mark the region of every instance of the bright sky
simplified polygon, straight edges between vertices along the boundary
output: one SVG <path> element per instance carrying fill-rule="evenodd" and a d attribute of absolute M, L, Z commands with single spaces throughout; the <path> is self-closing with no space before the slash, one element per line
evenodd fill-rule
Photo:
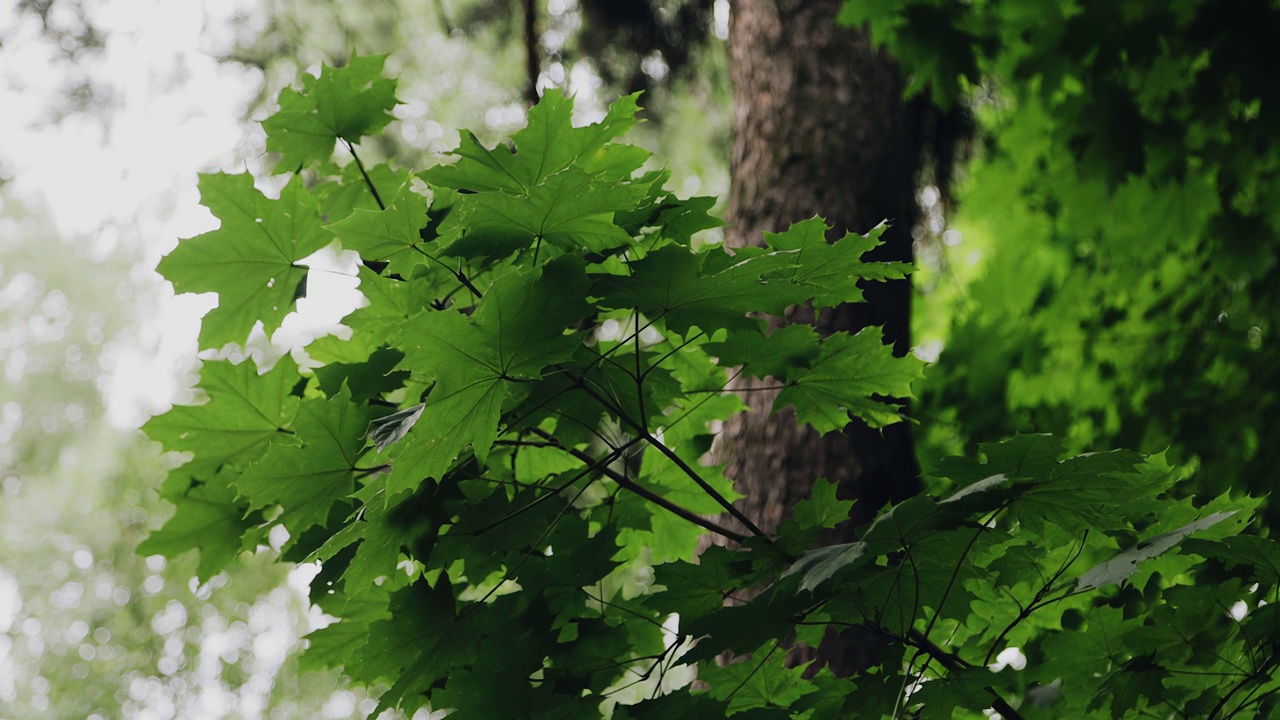
<path fill-rule="evenodd" d="M 212 305 L 212 297 L 173 297 L 171 289 L 149 271 L 180 237 L 190 237 L 218 227 L 216 219 L 198 203 L 197 172 L 260 172 L 261 137 L 242 127 L 239 119 L 261 83 L 260 72 L 217 62 L 212 54 L 232 41 L 228 18 L 250 0 L 104 0 L 85 4 L 92 23 L 105 32 L 106 49 L 91 61 L 71 68 L 41 36 L 38 19 L 18 14 L 13 4 L 0 4 L 0 75 L 8 88 L 0 118 L 0 137 L 6 138 L 0 158 L 13 181 L 9 187 L 21 198 L 47 206 L 63 234 L 98 238 L 108 249 L 118 244 L 140 249 L 146 259 L 135 277 L 156 287 L 156 306 L 146 308 L 138 344 L 118 349 L 107 386 L 109 420 L 120 427 L 134 427 L 181 395 L 181 375 L 195 353 L 196 318 Z M 297 339 L 311 328 L 330 326 L 354 300 L 354 283 L 344 276 L 351 264 L 328 262 L 329 272 L 312 272 L 311 300 L 299 304 L 306 317 L 292 319 L 277 342 Z M 50 107 L 73 73 L 109 88 L 117 104 L 106 116 L 74 115 L 57 124 L 47 122 Z M 78 22 L 70 13 L 58 15 L 56 2 L 50 24 L 70 28 Z"/>

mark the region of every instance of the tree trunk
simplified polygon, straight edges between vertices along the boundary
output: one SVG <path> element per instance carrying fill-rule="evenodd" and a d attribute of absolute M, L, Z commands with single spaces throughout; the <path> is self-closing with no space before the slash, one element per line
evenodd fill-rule
<path fill-rule="evenodd" d="M 865 33 L 835 25 L 840 0 L 739 0 L 733 4 L 729 43 L 734 104 L 728 243 L 731 247 L 761 243 L 761 231 L 784 231 L 791 223 L 821 214 L 834 228 L 833 240 L 848 231 L 865 232 L 887 218 L 892 223 L 876 259 L 911 261 L 911 230 L 919 215 L 915 194 L 922 152 L 916 112 L 902 99 L 903 85 L 893 59 L 872 49 Z M 826 478 L 839 483 L 841 496 L 856 499 L 854 522 L 866 522 L 885 502 L 904 499 L 919 491 L 919 472 L 908 424 L 900 423 L 878 432 L 858 423 L 842 433 L 819 434 L 807 427 L 797 427 L 793 411 L 767 414 L 777 391 L 752 389 L 771 384 L 746 379 L 738 384 L 752 409 L 727 425 L 719 451 L 729 462 L 729 474 L 746 496 L 740 508 L 768 532 L 778 525 L 796 502 L 809 496 L 815 478 Z M 866 302 L 821 312 L 815 324 L 824 335 L 881 324 L 898 355 L 910 349 L 910 283 L 900 281 L 866 286 Z M 825 643 L 819 655 L 838 672 L 856 669 L 869 649 L 863 641 Z M 812 310 L 796 307 L 786 318 L 791 322 L 814 322 Z"/>

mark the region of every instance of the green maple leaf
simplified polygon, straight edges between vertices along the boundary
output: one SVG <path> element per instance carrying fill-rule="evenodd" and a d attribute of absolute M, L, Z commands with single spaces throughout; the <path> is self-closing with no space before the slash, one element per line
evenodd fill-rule
<path fill-rule="evenodd" d="M 909 264 L 894 262 L 864 262 L 860 257 L 880 244 L 879 238 L 886 227 L 883 223 L 865 237 L 851 232 L 836 243 L 827 243 L 826 232 L 831 228 L 821 218 L 815 217 L 792 225 L 784 234 L 764 233 L 767 245 L 778 252 L 773 254 L 774 265 L 784 265 L 763 275 L 764 280 L 785 282 L 796 286 L 798 292 L 807 296 L 816 308 L 831 307 L 843 303 L 862 301 L 862 292 L 856 283 L 858 279 L 880 281 L 905 278 L 910 269 Z"/>
<path fill-rule="evenodd" d="M 200 348 L 219 347 L 229 342 L 244 343 L 256 322 L 261 321 L 268 335 L 278 328 L 298 297 L 305 296 L 306 268 L 298 263 L 327 245 L 333 237 L 319 225 L 317 203 L 297 177 L 290 181 L 277 200 L 269 200 L 254 188 L 251 175 L 201 174 L 199 184 L 202 201 L 222 223 L 219 229 L 185 240 L 159 262 L 158 271 L 171 281 L 177 293 L 218 292 L 219 306 L 205 315 L 200 334 Z"/>
<path fill-rule="evenodd" d="M 868 544 L 861 542 L 854 542 L 823 547 L 807 552 L 788 568 L 782 577 L 798 574 L 801 578 L 800 591 L 812 591 L 841 571 L 847 568 L 856 569 L 873 560 L 874 556 L 868 554 Z"/>
<path fill-rule="evenodd" d="M 366 267 L 361 267 L 359 271 L 360 282 L 359 289 L 369 303 L 344 319 L 344 323 L 368 340 L 378 344 L 396 341 L 407 320 L 427 308 L 432 297 L 441 287 L 435 274 L 419 266 L 420 274 L 416 274 L 403 281 L 383 277 Z"/>
<path fill-rule="evenodd" d="M 386 210 L 376 211 L 357 209 L 344 219 L 326 227 L 338 237 L 344 248 L 359 253 L 362 259 L 389 263 L 386 273 L 409 277 L 416 265 L 426 261 L 428 257 L 420 231 L 428 225 L 427 199 L 413 192 L 406 182 L 399 190 Z"/>
<path fill-rule="evenodd" d="M 360 165 L 353 162 L 340 168 L 333 164 L 325 164 L 318 171 L 321 176 L 333 176 L 330 180 L 316 184 L 310 188 L 318 200 L 322 211 L 322 222 L 328 223 L 335 222 L 350 215 L 356 209 L 378 211 L 377 201 L 369 187 L 370 183 L 379 190 L 379 197 L 386 198 L 394 196 L 399 188 L 406 183 L 404 171 L 392 168 L 388 163 L 381 163 L 368 168 L 362 174 Z"/>
<path fill-rule="evenodd" d="M 485 457 L 497 435 L 500 415 L 504 405 L 510 398 L 511 389 L 495 374 L 466 379 L 460 387 L 438 384 L 427 400 L 421 416 L 407 432 L 407 437 L 387 451 L 393 469 L 388 483 L 395 492 L 415 486 L 425 478 L 440 478 L 467 444 L 471 444 L 478 457 Z M 465 329 L 465 325 L 456 325 L 455 329 Z"/>
<path fill-rule="evenodd" d="M 1134 472 L 1132 463 L 1120 470 L 1087 472 L 1064 462 L 1049 477 L 1013 483 L 1015 495 L 1010 507 L 1011 514 L 1028 529 L 1040 534 L 1047 522 L 1073 533 L 1092 528 L 1114 530 L 1128 528 L 1129 518 L 1125 515 L 1136 513 L 1138 502 L 1157 492 L 1157 487 L 1147 475 Z M 1067 471 L 1058 474 L 1065 467 Z"/>
<path fill-rule="evenodd" d="M 307 648 L 299 659 L 299 667 L 306 671 L 324 668 L 343 668 L 367 641 L 369 636 L 369 623 L 387 618 L 389 597 L 385 588 L 367 588 L 358 595 L 347 595 L 343 604 L 340 621 L 306 634 Z"/>
<path fill-rule="evenodd" d="M 353 330 L 350 339 L 342 340 L 331 334 L 308 345 L 307 352 L 313 359 L 328 363 L 358 364 L 366 362 L 378 349 L 389 345 L 394 346 L 407 319 L 431 306 L 434 300 L 447 292 L 446 287 L 456 287 L 457 283 L 450 274 L 438 270 L 436 266 L 418 265 L 409 278 L 397 279 L 383 276 L 362 265 L 358 270 L 359 288 L 367 303 L 343 319 L 343 324 Z"/>
<path fill-rule="evenodd" d="M 478 193 L 501 191 L 524 196 L 548 178 L 573 165 L 590 175 L 607 175 L 608 179 L 619 180 L 627 177 L 647 159 L 648 153 L 626 146 L 608 146 L 609 142 L 627 132 L 636 122 L 638 93 L 616 100 L 602 122 L 576 128 L 572 124 L 573 102 L 558 89 L 550 89 L 529 112 L 527 126 L 512 136 L 513 149 L 501 146 L 489 151 L 470 133 L 463 133 L 460 147 L 453 154 L 460 158 L 455 165 L 436 167 L 421 174 L 423 178 L 435 185 Z"/>
<path fill-rule="evenodd" d="M 467 191 L 459 200 L 460 213 L 451 219 L 449 228 L 460 236 L 447 248 L 450 255 L 473 257 L 503 257 L 542 241 L 570 251 L 583 247 L 599 251 L 630 243 L 632 236 L 613 221 L 615 213 L 630 211 L 650 194 L 652 184 L 623 182 L 647 159 L 647 153 L 634 147 L 608 144 L 635 125 L 635 95 L 617 101 L 602 122 L 577 128 L 572 125 L 572 102 L 558 90 L 550 90 L 530 112 L 527 126 L 512 137 L 513 147 L 484 148 L 469 132 L 463 136 L 456 164 L 431 169 L 420 175 L 435 186 Z"/>
<path fill-rule="evenodd" d="M 569 252 L 582 248 L 600 252 L 632 242 L 631 236 L 614 222 L 614 213 L 633 208 L 649 192 L 645 186 L 628 184 L 596 184 L 589 175 L 576 168 L 569 168 L 549 177 L 523 194 L 496 191 L 464 196 L 460 199 L 461 213 L 456 220 L 466 233 L 446 248 L 446 254 L 469 257 L 504 257 L 518 250 L 533 246 L 538 241 L 544 241 Z"/>
<path fill-rule="evenodd" d="M 981 444 L 985 462 L 964 458 L 948 458 L 938 465 L 937 473 L 954 480 L 959 488 L 944 502 L 973 513 L 994 504 L 1009 505 L 1011 514 L 1026 527 L 1038 533 L 1043 532 L 1046 523 L 1056 525 L 1072 533 L 1091 528 L 1114 530 L 1128 527 L 1128 520 L 1121 511 L 1136 512 L 1135 504 L 1158 492 L 1173 478 L 1163 478 L 1157 466 L 1140 473 L 1134 469 L 1144 461 L 1141 455 L 1127 451 L 1085 454 L 1058 461 L 1065 449 L 1060 439 L 1044 434 L 1023 434 L 1002 442 Z M 1115 500 L 1120 492 L 1126 500 L 1127 509 Z"/>
<path fill-rule="evenodd" d="M 790 303 L 793 294 L 781 294 L 761 280 L 759 275 L 768 269 L 749 260 L 720 270 L 715 264 L 725 253 L 717 249 L 699 257 L 680 245 L 670 245 L 649 253 L 642 259 L 628 263 L 630 276 L 603 276 L 592 292 L 602 296 L 601 304 L 606 307 L 624 309 L 636 308 L 652 318 L 662 317 L 671 330 L 683 334 L 696 325 L 706 331 L 722 328 L 742 329 L 755 327 L 754 322 L 745 316 L 750 312 L 759 311 L 780 315 Z"/>
<path fill-rule="evenodd" d="M 838 484 L 825 479 L 818 479 L 812 489 L 811 497 L 796 504 L 794 511 L 795 520 L 803 527 L 811 529 L 822 529 L 831 528 L 848 519 L 850 510 L 854 504 L 854 500 L 842 500 L 837 498 Z"/>
<path fill-rule="evenodd" d="M 319 77 L 304 76 L 302 90 L 284 89 L 279 96 L 280 109 L 262 123 L 267 135 L 267 151 L 282 153 L 276 172 L 295 171 L 312 163 L 329 160 L 339 137 L 355 145 L 363 137 L 379 131 L 393 119 L 389 111 L 399 102 L 395 99 L 396 80 L 382 77 L 384 56 L 353 57 L 347 66 L 341 68 L 323 67 Z"/>
<path fill-rule="evenodd" d="M 1011 477 L 1046 478 L 1052 474 L 1065 449 L 1061 439 L 1047 434 L 1021 434 L 1003 442 L 981 444 L 980 449 L 986 458 L 986 466 Z"/>
<path fill-rule="evenodd" d="M 227 485 L 225 473 L 207 481 L 192 485 L 181 495 L 171 499 L 175 504 L 175 513 L 161 529 L 152 531 L 138 546 L 137 553 L 144 556 L 156 554 L 171 558 L 175 558 L 192 549 L 199 549 L 200 553 L 197 575 L 202 582 L 221 572 L 246 547 L 242 537 L 259 522 L 259 518 L 249 517 L 235 501 L 235 492 Z"/>
<path fill-rule="evenodd" d="M 447 577 L 443 575 L 433 588 L 421 581 L 392 594 L 389 617 L 369 623 L 368 642 L 356 651 L 346 669 L 353 677 L 368 683 L 385 680 L 394 682 L 380 700 L 374 716 L 407 700 L 414 705 L 403 708 L 410 713 L 427 698 L 434 683 L 475 659 L 480 613 L 459 615 L 456 611 L 456 601 Z"/>
<path fill-rule="evenodd" d="M 688 245 L 691 241 L 693 235 L 699 231 L 725 226 L 724 221 L 710 215 L 710 210 L 716 205 L 716 198 L 704 196 L 693 197 L 683 200 L 670 196 L 662 202 L 658 216 L 653 224 L 663 228 L 663 236 L 670 238 L 681 244 Z"/>
<path fill-rule="evenodd" d="M 729 701 L 729 715 L 754 708 L 777 707 L 786 708 L 801 697 L 818 690 L 817 686 L 802 677 L 808 663 L 788 668 L 787 654 L 769 646 L 759 648 L 749 659 L 724 665 L 706 663 L 699 666 L 699 678 L 711 686 L 710 694 L 713 698 Z"/>
<path fill-rule="evenodd" d="M 800 227 L 802 232 L 782 243 L 785 249 L 771 251 L 754 248 L 738 248 L 732 256 L 718 248 L 697 256 L 681 245 L 666 245 L 628 264 L 629 276 L 602 276 L 596 288 L 604 306 L 614 308 L 637 308 L 651 317 L 662 317 L 670 329 L 683 334 L 695 325 L 708 332 L 721 328 L 739 330 L 757 327 L 746 317 L 748 313 L 765 313 L 782 317 L 787 307 L 815 299 L 826 305 L 861 298 L 850 278 L 879 279 L 879 275 L 898 276 L 901 270 L 872 270 L 858 258 L 872 240 L 859 238 L 864 244 L 844 242 L 831 246 L 802 247 L 802 240 L 824 226 L 818 221 Z M 732 350 L 734 340 L 722 346 Z"/>
<path fill-rule="evenodd" d="M 707 353 L 718 358 L 722 366 L 728 367 L 741 366 L 745 374 L 760 378 L 771 377 L 783 378 L 797 369 L 808 368 L 821 352 L 821 340 L 811 325 L 796 324 L 780 328 L 767 335 L 757 327 L 749 331 L 729 332 L 724 340 L 708 343 L 704 346 Z"/>
<path fill-rule="evenodd" d="M 921 608 L 928 607 L 948 617 L 966 617 L 970 602 L 976 599 L 969 587 L 970 580 L 981 578 L 968 558 L 969 551 L 981 553 L 992 544 L 991 534 L 975 532 L 971 527 L 954 530 L 936 530 L 904 543 L 903 548 L 909 555 L 909 559 L 899 566 L 879 567 L 858 563 L 856 593 L 859 599 L 854 603 L 857 607 L 878 609 L 878 621 L 885 627 L 905 632 Z"/>
<path fill-rule="evenodd" d="M 1066 451 L 1061 439 L 1049 434 L 1019 434 L 1012 438 L 998 442 L 980 444 L 979 448 L 984 459 L 980 461 L 966 456 L 955 456 L 943 458 L 931 474 L 952 480 L 958 488 L 963 489 L 977 483 L 982 483 L 972 492 L 984 492 L 1000 485 L 1013 478 L 1035 478 L 1046 480 L 1053 474 L 1058 465 L 1058 460 Z M 958 492 L 952 499 L 957 500 L 965 496 Z"/>
<path fill-rule="evenodd" d="M 177 471 L 194 476 L 209 477 L 222 465 L 244 466 L 260 457 L 270 444 L 296 445 L 297 439 L 287 432 L 298 407 L 298 399 L 291 394 L 300 377 L 293 360 L 286 355 L 267 374 L 259 375 L 257 365 L 250 359 L 235 365 L 227 361 L 207 361 L 202 365 L 200 387 L 208 396 L 208 402 L 200 405 L 175 406 L 164 414 L 151 419 L 143 427 L 144 432 L 167 450 L 193 453 L 193 459 Z"/>
<path fill-rule="evenodd" d="M 570 359 L 581 341 L 565 331 L 591 311 L 584 299 L 588 285 L 581 260 L 569 255 L 545 265 L 540 272 L 512 272 L 495 281 L 470 318 L 453 311 L 420 313 L 406 321 L 400 346 L 406 356 L 400 365 L 422 382 L 435 381 L 422 413 L 404 440 L 392 447 L 393 471 L 388 491 L 394 493 L 417 484 L 424 477 L 439 478 L 466 444 L 470 444 L 482 463 L 496 437 L 501 411 L 512 399 L 523 397 L 531 380 L 539 379 L 545 366 Z"/>
<path fill-rule="evenodd" d="M 1182 543 L 1183 550 L 1208 558 L 1213 558 L 1229 564 L 1253 568 L 1258 578 L 1268 585 L 1273 586 L 1280 585 L 1280 546 L 1273 539 L 1243 535 L 1215 541 L 1196 539 L 1188 539 Z"/>
<path fill-rule="evenodd" d="M 838 334 L 823 340 L 821 353 L 808 368 L 797 370 L 789 374 L 787 386 L 779 394 L 774 403 L 775 411 L 789 405 L 794 405 L 798 421 L 809 424 L 822 433 L 842 429 L 849 421 L 849 414 L 857 415 L 873 427 L 880 427 L 902 420 L 894 407 L 874 399 L 873 394 L 894 397 L 911 397 L 911 383 L 922 374 L 923 363 L 913 356 L 898 358 L 893 356 L 891 347 L 883 344 L 883 336 L 879 328 L 866 328 L 855 335 Z"/>
<path fill-rule="evenodd" d="M 337 362 L 314 369 L 314 373 L 324 394 L 331 397 L 337 394 L 345 383 L 349 388 L 353 402 L 365 402 L 401 388 L 409 373 L 394 370 L 403 356 L 400 352 L 386 347 L 373 351 L 365 362 L 357 363 L 343 363 Z"/>
<path fill-rule="evenodd" d="M 735 556 L 733 552 L 713 544 L 699 556 L 698 564 L 680 561 L 658 565 L 654 569 L 656 581 L 666 589 L 656 594 L 648 604 L 662 613 L 679 613 L 682 623 L 689 623 L 722 607 L 728 594 L 735 589 L 740 581 L 736 576 L 738 569 L 734 567 Z"/>
<path fill-rule="evenodd" d="M 430 513 L 412 512 L 418 508 L 402 495 L 400 499 L 389 501 L 385 496 L 386 487 L 384 478 L 379 478 L 353 494 L 363 503 L 362 507 L 347 524 L 331 536 L 308 558 L 327 562 L 345 548 L 358 543 L 354 554 L 342 574 L 345 592 L 356 592 L 370 588 L 378 577 L 392 575 L 401 559 L 401 548 L 417 539 L 424 533 L 434 530 Z"/>
<path fill-rule="evenodd" d="M 325 521 L 332 506 L 350 496 L 355 488 L 355 478 L 360 472 L 355 463 L 366 443 L 366 432 L 374 413 L 367 407 L 354 404 L 345 385 L 337 395 L 329 399 L 314 398 L 301 402 L 292 428 L 302 445 L 273 445 L 261 460 L 250 466 L 234 483 L 255 509 L 277 504 L 284 508 L 283 521 L 295 537 L 307 528 Z"/>
<path fill-rule="evenodd" d="M 1235 510 L 1223 512 L 1216 512 L 1170 531 L 1148 539 L 1123 551 L 1107 561 L 1096 566 L 1077 578 L 1077 591 L 1093 589 L 1107 585 L 1122 583 L 1137 571 L 1139 563 L 1156 557 L 1175 547 L 1191 534 L 1210 527 L 1236 514 Z"/>
<path fill-rule="evenodd" d="M 620 534 L 620 541 L 632 547 L 648 547 L 654 561 L 681 560 L 691 561 L 697 552 L 697 541 L 704 534 L 698 526 L 662 508 L 646 504 L 644 509 L 651 513 L 648 530 L 630 529 Z M 711 516 L 722 511 L 722 506 L 690 477 L 661 453 L 651 448 L 644 453 L 639 477 L 634 480 L 640 485 L 692 512 Z M 732 483 L 723 473 L 724 466 L 705 467 L 694 463 L 693 467 L 703 481 L 722 497 L 731 502 L 741 497 L 735 490 Z"/>

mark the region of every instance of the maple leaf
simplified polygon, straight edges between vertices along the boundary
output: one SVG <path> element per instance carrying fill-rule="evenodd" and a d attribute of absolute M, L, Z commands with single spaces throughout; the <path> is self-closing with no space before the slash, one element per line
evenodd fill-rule
<path fill-rule="evenodd" d="M 821 352 L 821 340 L 814 329 L 807 325 L 791 325 L 778 329 L 766 336 L 760 328 L 729 333 L 724 340 L 705 344 L 705 351 L 718 358 L 721 364 L 727 367 L 742 366 L 745 374 L 761 378 L 772 376 L 782 378 L 798 369 L 807 368 Z"/>
<path fill-rule="evenodd" d="M 344 248 L 358 252 L 362 259 L 389 263 L 385 272 L 408 278 L 416 265 L 427 261 L 429 256 L 424 248 L 426 243 L 419 232 L 428 225 L 427 199 L 417 194 L 405 182 L 385 210 L 376 211 L 356 209 L 344 219 L 327 227 L 339 240 Z"/>
<path fill-rule="evenodd" d="M 227 472 L 207 481 L 194 484 L 179 496 L 170 498 L 175 504 L 175 513 L 159 530 L 154 530 L 138 545 L 137 552 L 141 555 L 161 555 L 173 559 L 195 548 L 200 552 L 196 573 L 202 583 L 226 568 L 246 546 L 251 547 L 256 543 L 252 539 L 247 542 L 241 538 L 260 522 L 260 517 L 248 516 L 235 501 L 235 492 L 227 483 Z"/>
<path fill-rule="evenodd" d="M 276 168 L 277 172 L 296 171 L 310 164 L 329 160 L 339 137 L 355 145 L 362 137 L 379 131 L 394 118 L 389 112 L 398 102 L 395 97 L 396 80 L 381 77 L 385 60 L 384 56 L 353 57 L 343 68 L 322 67 L 320 77 L 304 75 L 302 91 L 285 88 L 279 96 L 280 109 L 261 123 L 267 134 L 267 150 L 281 153 L 281 159 Z"/>
<path fill-rule="evenodd" d="M 200 387 L 209 399 L 201 405 L 178 405 L 146 422 L 142 429 L 149 437 L 162 443 L 166 451 L 193 452 L 192 460 L 177 470 L 188 476 L 209 477 L 222 465 L 244 466 L 261 456 L 270 444 L 296 444 L 296 439 L 287 431 L 298 408 L 298 398 L 292 395 L 292 389 L 300 378 L 293 360 L 286 355 L 266 374 L 259 374 L 256 364 L 248 358 L 237 365 L 227 361 L 205 361 L 201 368 Z"/>
<path fill-rule="evenodd" d="M 346 385 L 333 398 L 311 398 L 301 403 L 291 426 L 301 444 L 272 446 L 260 460 L 253 464 L 235 480 L 235 486 L 255 509 L 277 504 L 283 508 L 283 521 L 294 537 L 314 525 L 325 521 L 331 507 L 348 497 L 355 490 L 355 477 L 362 472 L 355 463 L 366 443 L 366 433 L 370 420 L 376 415 L 368 407 L 353 404 Z"/>
<path fill-rule="evenodd" d="M 785 233 L 764 233 L 767 245 L 778 252 L 772 255 L 778 268 L 764 273 L 762 277 L 767 281 L 782 281 L 794 285 L 816 308 L 833 307 L 841 303 L 856 302 L 863 299 L 857 280 L 883 281 L 905 278 L 910 270 L 909 264 L 894 262 L 865 262 L 861 256 L 880 245 L 879 238 L 887 226 L 882 224 L 865 236 L 850 232 L 837 242 L 829 243 L 825 236 L 831 227 L 819 217 L 793 224 Z"/>
<path fill-rule="evenodd" d="M 631 276 L 606 275 L 599 279 L 593 292 L 602 296 L 602 303 L 607 307 L 625 309 L 636 308 L 650 317 L 661 317 L 672 330 L 683 334 L 696 325 L 706 331 L 722 328 L 752 328 L 755 322 L 745 316 L 753 310 L 781 314 L 789 304 L 790 295 L 780 295 L 759 279 L 765 267 L 744 262 L 722 269 L 715 265 L 716 256 L 725 254 L 719 248 L 699 257 L 680 245 L 668 245 L 628 264 Z"/>
<path fill-rule="evenodd" d="M 448 255 L 503 257 L 542 240 L 569 252 L 584 248 L 600 252 L 632 242 L 631 236 L 614 222 L 614 213 L 634 206 L 649 190 L 644 186 L 628 184 L 595 184 L 590 176 L 571 167 L 549 177 L 523 195 L 497 191 L 463 196 L 460 202 L 462 211 L 453 221 L 468 228 L 466 233 L 446 247 Z"/>
<path fill-rule="evenodd" d="M 202 201 L 222 223 L 219 229 L 183 241 L 160 261 L 157 270 L 172 282 L 177 293 L 217 292 L 219 305 L 204 317 L 199 338 L 201 348 L 220 347 L 227 343 L 244 343 L 256 322 L 261 321 L 268 335 L 279 327 L 298 297 L 304 297 L 307 269 L 298 263 L 327 245 L 333 237 L 319 224 L 317 202 L 304 188 L 301 179 L 295 177 L 284 187 L 278 200 L 270 200 L 254 188 L 251 175 L 201 174 L 199 184 Z"/>
<path fill-rule="evenodd" d="M 452 311 L 419 313 L 406 322 L 400 347 L 406 355 L 400 366 L 423 382 L 435 382 L 422 413 L 405 439 L 392 448 L 393 472 L 388 492 L 393 494 L 427 477 L 440 477 L 463 446 L 469 443 L 482 463 L 496 435 L 500 413 L 508 402 L 527 393 L 528 381 L 539 378 L 545 366 L 570 358 L 581 340 L 565 333 L 567 328 L 591 312 L 583 298 L 588 285 L 581 260 L 567 255 L 542 267 L 540 271 L 509 273 L 491 286 L 471 317 Z"/>
<path fill-rule="evenodd" d="M 912 356 L 898 358 L 893 356 L 892 347 L 884 344 L 881 331 L 873 327 L 852 335 L 843 332 L 823 340 L 820 355 L 812 361 L 810 367 L 797 369 L 789 373 L 787 386 L 781 390 L 774 403 L 775 410 L 794 405 L 798 422 L 808 423 L 821 433 L 841 429 L 848 424 L 850 414 L 856 415 L 874 428 L 898 422 L 902 419 L 894 407 L 873 398 L 875 394 L 896 397 L 911 397 L 911 383 L 922 374 L 923 363 Z"/>
<path fill-rule="evenodd" d="M 512 136 L 512 149 L 500 146 L 488 151 L 470 132 L 463 133 L 460 147 L 452 153 L 460 159 L 456 164 L 433 168 L 422 173 L 422 177 L 434 185 L 480 193 L 487 191 L 504 191 L 524 196 L 548 178 L 573 165 L 589 175 L 604 174 L 615 181 L 627 177 L 647 159 L 648 153 L 629 146 L 608 146 L 609 142 L 629 130 L 636 122 L 638 93 L 624 97 L 613 103 L 602 122 L 576 128 L 572 126 L 573 102 L 557 88 L 550 88 L 529 112 L 527 126 Z"/>

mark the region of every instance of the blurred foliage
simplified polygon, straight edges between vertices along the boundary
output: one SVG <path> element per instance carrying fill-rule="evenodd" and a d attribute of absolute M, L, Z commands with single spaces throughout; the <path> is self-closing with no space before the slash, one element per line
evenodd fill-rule
<path fill-rule="evenodd" d="M 40 207 L 30 208 L 10 192 L 0 193 L 0 404 L 0 706 L 22 709 L 21 718 L 314 717 L 363 717 L 371 708 L 359 706 L 363 696 L 335 688 L 334 676 L 324 673 L 300 674 L 290 651 L 310 626 L 300 588 L 285 583 L 287 570 L 269 562 L 275 552 L 266 548 L 203 585 L 194 582 L 195 561 L 168 563 L 161 557 L 142 558 L 134 550 L 150 526 L 167 513 L 153 492 L 166 470 L 154 445 L 106 422 L 104 392 L 122 350 L 142 342 L 134 331 L 143 307 L 156 300 L 131 272 L 139 259 L 108 227 L 95 237 L 61 237 Z"/>
<path fill-rule="evenodd" d="M 1266 1 L 1147 3 L 916 0 L 846 3 L 842 21 L 869 25 L 874 41 L 888 45 L 921 92 L 971 106 L 983 131 L 974 162 L 964 168 L 951 230 L 935 227 L 918 315 L 923 332 L 946 343 L 920 406 L 930 453 L 971 448 L 974 441 L 1034 428 L 1064 433 L 1074 450 L 1121 444 L 1155 452 L 1169 446 L 1172 458 L 1204 467 L 1188 490 L 1210 494 L 1233 488 L 1263 495 L 1274 489 L 1280 450 L 1280 365 L 1269 345 L 1280 320 L 1277 274 L 1280 222 L 1280 113 L 1280 79 L 1260 66 L 1280 25 L 1280 6 Z"/>
<path fill-rule="evenodd" d="M 463 126 L 490 145 L 524 125 L 526 105 L 520 93 L 526 82 L 525 44 L 520 3 L 489 0 L 394 0 L 366 7 L 334 0 L 265 0 L 236 15 L 234 41 L 214 51 L 225 61 L 260 69 L 263 78 L 256 116 L 272 109 L 277 94 L 306 70 L 317 73 L 322 64 L 340 68 L 353 51 L 365 55 L 388 54 L 387 69 L 399 79 L 400 94 L 409 100 L 394 110 L 398 122 L 391 132 L 376 136 L 363 151 L 371 161 L 392 160 L 411 166 L 456 146 Z M 675 182 L 687 194 L 722 195 L 728 186 L 729 96 L 724 24 L 713 19 L 713 3 L 706 0 L 599 2 L 555 0 L 537 3 L 536 43 L 540 64 L 539 89 L 559 87 L 574 95 L 579 121 L 599 120 L 609 102 L 637 90 L 645 92 L 643 118 L 649 121 L 637 131 L 636 141 L 668 158 Z"/>

